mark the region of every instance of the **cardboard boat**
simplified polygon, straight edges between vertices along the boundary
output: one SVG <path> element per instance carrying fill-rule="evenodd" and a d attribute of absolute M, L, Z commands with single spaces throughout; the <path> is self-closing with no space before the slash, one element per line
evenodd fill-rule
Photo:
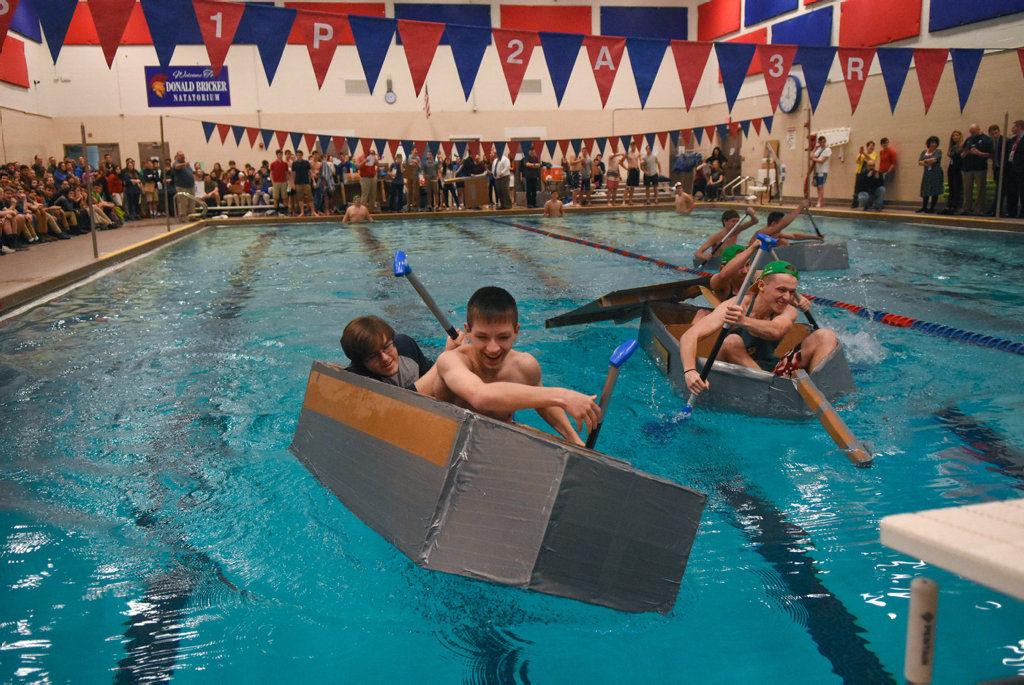
<path fill-rule="evenodd" d="M 639 338 L 641 346 L 682 396 L 688 396 L 677 341 L 689 326 L 700 307 L 677 301 L 696 297 L 709 279 L 698 278 L 689 280 L 613 292 L 577 309 L 546 321 L 547 328 L 608 320 L 622 323 L 638 316 L 641 320 Z M 711 388 L 700 396 L 699 405 L 764 417 L 784 419 L 811 419 L 813 415 L 791 379 L 717 360 L 709 377 Z M 856 389 L 841 342 L 836 350 L 808 376 L 830 402 Z M 797 323 L 774 351 L 778 357 L 789 352 L 810 333 L 810 327 Z M 698 368 L 702 368 L 715 339 L 710 336 L 698 344 Z"/>
<path fill-rule="evenodd" d="M 842 270 L 849 268 L 848 246 L 846 242 L 822 242 L 811 240 L 791 243 L 787 245 L 775 247 L 775 252 L 779 259 L 789 262 L 800 272 L 809 271 Z M 720 256 L 713 256 L 702 268 L 700 260 L 694 257 L 692 261 L 694 268 L 701 268 L 707 270 L 716 270 L 720 268 Z"/>
<path fill-rule="evenodd" d="M 353 513 L 421 567 L 565 597 L 629 612 L 668 612 L 674 604 L 706 499 L 704 494 L 635 469 L 627 463 L 590 450 L 569 445 L 534 429 L 498 421 L 400 388 L 355 375 L 334 364 L 314 362 L 291 450 L 307 469 Z"/>

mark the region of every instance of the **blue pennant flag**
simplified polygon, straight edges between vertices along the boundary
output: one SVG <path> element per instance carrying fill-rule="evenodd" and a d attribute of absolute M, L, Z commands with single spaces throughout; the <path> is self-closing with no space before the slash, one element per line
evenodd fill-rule
<path fill-rule="evenodd" d="M 354 137 L 346 137 L 346 145 L 348 149 L 348 154 L 354 157 L 357 153 L 358 145 L 359 141 L 358 137 L 352 136 Z"/>
<path fill-rule="evenodd" d="M 382 66 L 396 31 L 396 21 L 392 19 L 350 15 L 349 22 L 356 44 L 357 50 L 367 83 L 371 93 L 374 91 Z"/>
<path fill-rule="evenodd" d="M 725 123 L 717 125 L 716 127 L 719 143 L 722 144 L 726 142 L 728 138 L 729 132 L 729 125 Z"/>
<path fill-rule="evenodd" d="M 836 47 L 813 47 L 801 46 L 798 50 L 795 61 L 802 66 L 806 88 L 813 113 L 816 110 L 836 54 Z"/>
<path fill-rule="evenodd" d="M 575 155 L 580 155 L 582 139 L 578 138 L 570 139 L 569 143 Z"/>
<path fill-rule="evenodd" d="M 320 134 L 318 137 L 319 146 L 322 153 L 326 154 L 329 146 L 331 145 L 332 136 L 325 134 Z"/>
<path fill-rule="evenodd" d="M 412 152 L 414 146 L 413 141 L 409 140 L 401 140 L 400 143 L 406 157 L 410 156 Z"/>
<path fill-rule="evenodd" d="M 440 149 L 440 141 L 428 141 L 427 146 L 432 156 L 436 158 Z"/>
<path fill-rule="evenodd" d="M 729 112 L 731 112 L 747 73 L 756 48 L 755 44 L 716 42 L 714 46 L 719 64 Z"/>
<path fill-rule="evenodd" d="M 984 49 L 965 49 L 955 48 L 950 51 L 961 112 L 963 112 L 973 87 L 978 69 L 984 53 Z"/>
<path fill-rule="evenodd" d="M 247 127 L 236 125 L 232 125 L 231 129 L 235 139 L 236 145 L 240 145 L 242 139 L 245 134 L 245 128 Z"/>
<path fill-rule="evenodd" d="M 24 0 L 18 4 L 10 21 L 9 30 L 20 34 L 24 37 L 41 44 L 43 41 L 41 30 L 39 17 L 35 6 L 27 0 Z"/>
<path fill-rule="evenodd" d="M 669 44 L 669 40 L 655 39 L 627 38 L 626 45 L 642 109 L 645 105 Z"/>
<path fill-rule="evenodd" d="M 619 139 L 622 146 L 622 153 L 628 153 L 630 145 L 632 141 L 632 135 L 621 135 Z"/>
<path fill-rule="evenodd" d="M 487 27 L 447 24 L 445 31 L 445 39 L 450 46 L 465 97 L 468 102 L 484 55 L 491 42 L 491 30 Z"/>
<path fill-rule="evenodd" d="M 565 91 L 571 74 L 578 57 L 583 38 L 581 34 L 546 32 L 541 31 L 539 35 L 541 44 L 556 98 L 556 103 L 560 106 Z"/>
<path fill-rule="evenodd" d="M 376 151 L 378 156 L 382 157 L 385 153 L 386 148 L 387 144 L 387 139 L 383 138 L 377 138 L 373 140 L 373 146 Z"/>
<path fill-rule="evenodd" d="M 216 122 L 211 122 L 203 121 L 202 125 L 207 144 L 210 142 L 212 135 L 216 128 Z"/>
<path fill-rule="evenodd" d="M 243 19 L 249 27 L 252 38 L 258 49 L 265 72 L 268 84 L 272 84 L 285 46 L 297 14 L 296 10 L 256 4 L 247 4 Z"/>
<path fill-rule="evenodd" d="M 498 157 L 504 157 L 507 145 L 507 141 L 495 141 L 495 147 Z"/>
<path fill-rule="evenodd" d="M 750 120 L 745 120 L 739 122 L 744 137 L 749 137 L 750 124 L 751 124 Z"/>
<path fill-rule="evenodd" d="M 556 140 L 549 140 L 544 142 L 548 150 L 549 158 L 554 159 L 557 142 Z"/>
<path fill-rule="evenodd" d="M 595 141 L 598 149 L 603 156 L 607 143 L 607 137 L 599 137 L 595 139 Z"/>
<path fill-rule="evenodd" d="M 260 135 L 262 139 L 264 150 L 270 151 L 271 145 L 274 135 L 274 131 L 269 129 L 260 129 Z"/>
<path fill-rule="evenodd" d="M 454 144 L 455 149 L 460 159 L 464 157 L 466 152 L 467 142 L 465 141 L 455 141 Z"/>
<path fill-rule="evenodd" d="M 773 122 L 773 116 L 766 116 L 761 118 L 766 130 L 769 133 L 771 133 Z"/>
<path fill-rule="evenodd" d="M 672 151 L 674 152 L 678 149 L 680 136 L 680 130 L 674 130 L 669 132 L 669 135 L 672 147 Z"/>
<path fill-rule="evenodd" d="M 298 151 L 302 140 L 302 132 L 290 132 L 289 134 L 292 147 L 293 150 Z"/>
<path fill-rule="evenodd" d="M 39 17 L 50 53 L 55 65 L 62 47 L 73 15 L 78 5 L 78 0 L 31 0 Z"/>
<path fill-rule="evenodd" d="M 703 129 L 699 127 L 695 127 L 697 128 L 692 129 L 693 134 L 699 146 L 703 141 Z"/>
<path fill-rule="evenodd" d="M 891 112 L 894 112 L 904 86 L 914 52 L 912 48 L 879 48 L 876 52 L 878 61 L 880 66 L 890 106 Z"/>
<path fill-rule="evenodd" d="M 656 134 L 654 132 L 650 132 L 644 134 L 647 144 L 650 149 L 654 148 Z"/>
<path fill-rule="evenodd" d="M 147 23 L 160 66 L 166 69 L 170 64 L 178 39 L 180 31 L 180 26 L 190 19 L 189 15 L 192 11 L 192 4 L 186 0 L 142 0 L 141 4 L 145 19 Z"/>

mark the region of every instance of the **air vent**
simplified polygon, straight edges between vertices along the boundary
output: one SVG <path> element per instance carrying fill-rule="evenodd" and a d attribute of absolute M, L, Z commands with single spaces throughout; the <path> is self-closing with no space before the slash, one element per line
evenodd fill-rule
<path fill-rule="evenodd" d="M 345 95 L 369 95 L 370 93 L 368 85 L 364 80 L 358 79 L 345 79 Z"/>
<path fill-rule="evenodd" d="M 541 79 L 524 79 L 521 84 L 520 93 L 525 93 L 536 94 L 542 92 L 541 83 Z"/>

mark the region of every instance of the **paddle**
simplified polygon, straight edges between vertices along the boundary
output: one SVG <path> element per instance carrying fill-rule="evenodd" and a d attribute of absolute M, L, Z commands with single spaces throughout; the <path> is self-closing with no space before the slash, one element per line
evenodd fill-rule
<path fill-rule="evenodd" d="M 406 277 L 446 332 L 452 340 L 458 339 L 458 333 L 440 309 L 432 297 L 409 266 L 405 251 L 399 251 L 395 253 L 393 264 L 394 276 L 399 277 Z"/>
<path fill-rule="evenodd" d="M 738 292 L 740 301 L 748 291 L 754 276 L 764 255 L 771 250 L 777 243 L 776 239 L 761 233 L 757 233 L 755 238 L 761 242 L 760 248 L 757 252 Z M 726 337 L 733 328 L 730 324 L 724 323 L 721 330 L 700 374 L 701 381 L 706 381 L 710 373 L 715 360 L 723 344 Z M 691 417 L 696 396 L 691 393 L 682 411 L 682 418 L 687 418 Z"/>
<path fill-rule="evenodd" d="M 626 362 L 638 347 L 637 339 L 631 339 L 619 345 L 614 351 L 609 360 L 609 369 L 599 403 L 601 410 L 601 420 L 590 432 L 586 441 L 586 447 L 593 450 L 602 426 L 618 375 L 620 367 Z"/>
<path fill-rule="evenodd" d="M 737 231 L 743 222 L 743 217 L 741 217 L 733 226 L 722 239 L 717 242 L 710 250 L 711 256 L 701 262 L 696 268 L 703 268 L 714 256 L 724 243 L 727 240 Z M 749 226 L 750 225 L 744 227 L 744 231 Z M 755 221 L 752 223 L 756 223 L 756 219 Z"/>
<path fill-rule="evenodd" d="M 823 234 L 820 230 L 811 212 L 810 211 L 809 207 L 804 207 L 804 211 L 807 215 L 811 222 L 817 236 L 821 238 L 825 238 Z"/>
<path fill-rule="evenodd" d="M 835 442 L 853 464 L 859 467 L 867 467 L 871 465 L 873 457 L 867 445 L 855 437 L 839 415 L 803 369 L 798 369 L 793 375 L 792 380 L 796 389 L 805 403 Z"/>

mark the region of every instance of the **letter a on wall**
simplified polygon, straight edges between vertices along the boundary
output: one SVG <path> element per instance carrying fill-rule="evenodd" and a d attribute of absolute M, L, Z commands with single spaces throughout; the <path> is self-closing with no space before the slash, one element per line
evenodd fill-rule
<path fill-rule="evenodd" d="M 862 94 L 875 52 L 875 48 L 841 48 L 837 51 L 851 106 L 851 113 L 855 112 Z"/>
<path fill-rule="evenodd" d="M 515 104 L 529 61 L 534 49 L 539 44 L 539 35 L 535 32 L 500 29 L 493 29 L 493 35 L 496 48 L 507 83 L 512 103 Z"/>
<path fill-rule="evenodd" d="M 616 76 L 618 72 L 625 46 L 625 39 L 620 37 L 590 35 L 584 38 L 583 44 L 586 48 L 603 107 L 605 107 Z"/>

